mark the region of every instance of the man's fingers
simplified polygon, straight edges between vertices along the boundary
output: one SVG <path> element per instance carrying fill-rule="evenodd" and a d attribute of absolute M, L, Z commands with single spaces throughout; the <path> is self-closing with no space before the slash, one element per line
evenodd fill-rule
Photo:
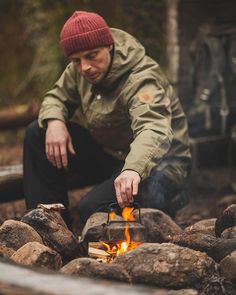
<path fill-rule="evenodd" d="M 54 155 L 54 149 L 52 145 L 50 143 L 48 146 L 48 160 L 53 164 L 51 165 L 56 166 L 56 163 Z"/>
<path fill-rule="evenodd" d="M 62 165 L 65 169 L 68 165 L 67 150 L 65 146 L 60 146 L 60 153 L 62 164 Z"/>
<path fill-rule="evenodd" d="M 123 201 L 121 197 L 122 196 L 116 196 L 117 200 L 117 202 L 121 208 L 124 208 L 125 206 Z"/>
<path fill-rule="evenodd" d="M 73 155 L 77 154 L 76 153 L 73 146 L 71 138 L 70 138 L 68 142 L 68 148 L 69 152 Z"/>
<path fill-rule="evenodd" d="M 124 205 L 121 195 L 120 181 L 117 179 L 115 179 L 114 183 L 116 194 L 117 201 L 120 207 L 123 208 L 124 206 Z"/>
<path fill-rule="evenodd" d="M 62 169 L 62 162 L 61 155 L 60 146 L 58 145 L 54 145 L 54 156 L 56 164 L 56 167 L 60 169 L 61 167 Z"/>
<path fill-rule="evenodd" d="M 122 179 L 121 182 L 121 195 L 124 205 L 127 206 L 129 205 L 129 202 L 127 194 L 126 180 L 124 179 Z"/>
<path fill-rule="evenodd" d="M 129 180 L 127 180 L 126 183 L 126 194 L 128 201 L 129 204 L 133 203 L 134 199 L 133 200 L 132 187 L 132 182 Z"/>
<path fill-rule="evenodd" d="M 45 145 L 45 150 L 46 156 L 48 160 L 49 161 L 50 161 L 49 152 L 49 145 L 47 142 Z"/>
<path fill-rule="evenodd" d="M 134 198 L 138 193 L 138 187 L 141 180 L 141 178 L 137 172 L 132 170 L 123 170 L 120 175 L 115 179 L 114 184 L 115 187 L 117 200 L 120 206 L 124 207 L 120 205 L 122 200 L 122 205 L 127 206 L 133 203 L 134 202 Z"/>
<path fill-rule="evenodd" d="M 139 181 L 135 180 L 133 180 L 132 189 L 132 193 L 135 197 L 138 193 Z"/>

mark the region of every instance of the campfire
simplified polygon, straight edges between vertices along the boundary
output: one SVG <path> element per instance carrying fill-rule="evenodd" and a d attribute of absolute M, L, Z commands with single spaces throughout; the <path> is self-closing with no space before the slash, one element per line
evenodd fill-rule
<path fill-rule="evenodd" d="M 114 258 L 126 252 L 134 249 L 141 245 L 143 241 L 139 241 L 131 239 L 130 228 L 131 223 L 139 224 L 136 219 L 132 213 L 135 208 L 125 207 L 122 212 L 123 221 L 119 221 L 115 220 L 116 213 L 113 211 L 110 212 L 108 218 L 107 227 L 111 226 L 116 227 L 116 223 L 123 227 L 124 235 L 124 240 L 103 240 L 99 242 L 89 242 L 89 256 L 98 259 L 99 261 L 111 263 Z"/>

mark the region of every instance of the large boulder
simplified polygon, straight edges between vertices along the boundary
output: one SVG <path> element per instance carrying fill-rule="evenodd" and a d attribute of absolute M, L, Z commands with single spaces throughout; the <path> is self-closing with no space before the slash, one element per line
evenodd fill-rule
<path fill-rule="evenodd" d="M 81 234 L 81 236 L 80 240 L 88 243 L 93 241 L 94 242 L 102 240 L 105 240 L 105 235 L 108 218 L 108 213 L 102 212 L 96 212 L 90 216 L 85 225 Z M 114 218 L 115 221 L 123 221 L 123 219 L 121 216 L 115 215 Z"/>
<path fill-rule="evenodd" d="M 236 226 L 236 204 L 232 204 L 223 211 L 221 215 L 217 218 L 215 226 L 215 231 L 216 237 L 220 237 L 222 232 L 226 229 L 230 227 Z"/>
<path fill-rule="evenodd" d="M 168 241 L 168 239 L 172 236 L 183 233 L 183 230 L 166 214 L 160 210 L 156 209 L 146 208 L 141 208 L 140 211 L 140 217 L 142 225 L 145 227 L 146 231 L 146 242 L 154 243 L 157 242 L 157 243 L 162 242 Z M 133 214 L 135 217 L 138 222 L 139 220 L 139 211 L 140 210 L 136 209 Z"/>
<path fill-rule="evenodd" d="M 215 236 L 215 226 L 216 218 L 210 218 L 212 219 L 207 219 L 201 220 L 197 222 L 192 225 L 188 226 L 184 231 L 187 233 L 191 234 L 196 233 L 200 233 Z"/>
<path fill-rule="evenodd" d="M 115 259 L 113 263 L 122 266 L 127 271 L 131 278 L 132 282 L 137 283 L 152 284 L 161 287 L 177 289 L 184 288 L 190 288 L 202 289 L 212 275 L 216 273 L 217 265 L 213 260 L 204 253 L 203 253 L 169 243 L 157 244 L 159 243 L 146 243 L 133 250 L 119 256 Z"/>
<path fill-rule="evenodd" d="M 226 256 L 222 261 L 221 259 L 220 266 L 220 272 L 222 276 L 223 276 L 230 281 L 236 283 L 236 251 L 233 251 L 230 255 Z"/>
<path fill-rule="evenodd" d="M 210 235 L 203 234 L 199 233 L 191 233 L 193 234 L 188 233 L 184 233 L 184 234 L 174 236 L 169 239 L 169 242 L 176 244 L 183 247 L 187 247 L 194 250 L 204 252 L 208 254 L 208 256 L 210 252 L 211 254 L 211 250 L 216 241 L 216 238 Z"/>
<path fill-rule="evenodd" d="M 40 236 L 31 226 L 20 221 L 11 220 L 7 220 L 1 225 L 0 230 L 0 249 L 1 251 L 4 255 L 9 257 L 22 246 L 29 242 L 37 242 L 43 244 L 42 238 Z"/>
<path fill-rule="evenodd" d="M 30 266 L 34 266 L 51 269 L 58 270 L 60 269 L 62 265 L 62 261 L 60 255 L 56 252 L 48 247 L 37 242 L 31 242 L 26 244 L 19 249 L 10 257 L 14 262 L 25 265 Z"/>
<path fill-rule="evenodd" d="M 79 252 L 79 246 L 78 242 L 76 238 L 66 225 L 63 219 L 58 211 L 49 209 L 49 210 L 43 208 L 39 208 L 33 210 L 29 212 L 22 218 L 22 222 L 29 224 L 32 227 L 39 233 L 42 238 L 45 245 L 59 253 L 64 261 L 68 261 L 74 258 L 79 257 L 80 253 Z"/>
<path fill-rule="evenodd" d="M 236 226 L 232 226 L 234 227 L 230 227 L 224 230 L 221 234 L 221 238 L 228 239 L 236 239 Z"/>
<path fill-rule="evenodd" d="M 65 274 L 66 274 L 89 277 L 91 278 L 108 279 L 116 281 L 119 281 L 130 282 L 130 277 L 126 271 L 121 267 L 122 266 L 105 263 L 101 263 L 91 258 L 77 258 L 79 259 L 72 260 L 59 271 Z"/>
<path fill-rule="evenodd" d="M 207 253 L 207 255 L 211 257 L 217 262 L 221 261 L 224 257 L 228 255 L 235 250 L 236 250 L 236 239 L 228 239 L 216 238 L 210 235 L 208 235 L 197 233 L 199 234 L 193 233 L 195 234 L 187 234 L 179 235 L 172 237 L 169 241 L 175 244 L 192 249 L 199 251 L 201 251 Z"/>

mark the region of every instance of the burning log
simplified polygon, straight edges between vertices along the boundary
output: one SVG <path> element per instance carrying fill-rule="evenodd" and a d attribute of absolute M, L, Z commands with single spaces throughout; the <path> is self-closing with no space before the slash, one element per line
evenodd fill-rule
<path fill-rule="evenodd" d="M 109 258 L 110 258 L 110 254 L 106 251 L 104 249 L 104 245 L 100 242 L 89 242 L 88 251 L 88 253 L 89 257 L 94 258 L 95 258 L 100 261 L 108 262 Z"/>

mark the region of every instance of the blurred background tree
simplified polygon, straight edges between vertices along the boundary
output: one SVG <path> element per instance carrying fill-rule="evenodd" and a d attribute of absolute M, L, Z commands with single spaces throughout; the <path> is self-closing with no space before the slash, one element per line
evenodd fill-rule
<path fill-rule="evenodd" d="M 0 108 L 14 104 L 25 103 L 42 100 L 44 94 L 52 85 L 62 72 L 65 66 L 68 61 L 64 57 L 59 44 L 59 33 L 64 22 L 71 15 L 74 10 L 86 10 L 96 12 L 100 14 L 106 19 L 109 26 L 123 29 L 135 36 L 146 48 L 148 54 L 159 62 L 163 67 L 164 55 L 164 34 L 165 12 L 164 8 L 165 4 L 164 0 L 84 0 L 62 0 L 58 1 L 52 0 L 0 0 L 0 19 L 1 31 L 0 40 L 1 44 L 0 53 Z"/>

